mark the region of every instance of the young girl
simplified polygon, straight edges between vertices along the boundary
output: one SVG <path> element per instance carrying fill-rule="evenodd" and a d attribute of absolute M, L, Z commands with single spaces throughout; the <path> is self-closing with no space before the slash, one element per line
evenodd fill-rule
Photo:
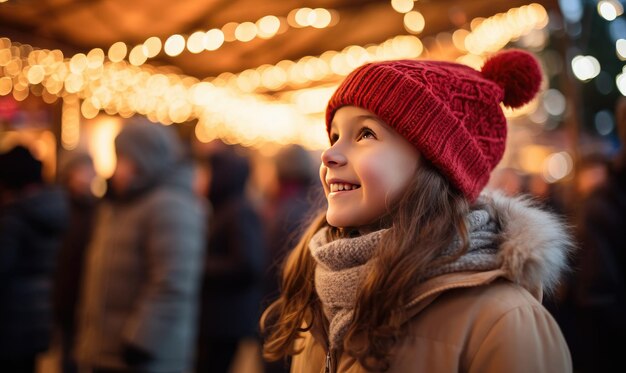
<path fill-rule="evenodd" d="M 329 207 L 313 223 L 285 263 L 280 298 L 265 311 L 260 324 L 267 336 L 263 353 L 269 360 L 292 356 L 292 372 L 540 372 L 566 372 L 572 370 L 570 354 L 558 326 L 541 304 L 542 293 L 554 289 L 571 243 L 558 219 L 521 198 L 510 199 L 498 194 L 480 193 L 505 150 L 506 121 L 499 103 L 516 108 L 534 98 L 541 83 L 541 72 L 536 59 L 526 52 L 511 49 L 488 59 L 481 72 L 455 63 L 409 60 L 374 63 L 359 67 L 346 78 L 330 100 L 326 115 L 330 146 L 322 155 L 320 175 Z"/>

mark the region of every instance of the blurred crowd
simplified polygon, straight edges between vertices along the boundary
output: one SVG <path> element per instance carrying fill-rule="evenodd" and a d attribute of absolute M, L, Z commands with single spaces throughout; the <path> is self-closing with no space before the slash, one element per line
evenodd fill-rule
<path fill-rule="evenodd" d="M 280 263 L 289 248 L 298 240 L 301 228 L 324 201 L 317 175 L 319 156 L 296 145 L 283 147 L 272 158 L 271 168 L 260 168 L 253 150 L 216 141 L 205 152 L 197 153 L 171 128 L 136 120 L 127 123 L 114 141 L 117 160 L 114 175 L 106 181 L 106 193 L 100 198 L 93 192 L 97 177 L 90 154 L 78 150 L 60 154 L 55 183 L 43 180 L 41 163 L 24 143 L 0 154 L 0 370 L 10 372 L 35 372 L 41 355 L 56 350 L 57 372 L 230 372 L 243 341 L 260 347 L 258 320 L 262 309 L 278 295 Z M 577 239 L 578 249 L 570 259 L 572 269 L 556 293 L 546 295 L 544 302 L 559 323 L 568 342 L 577 372 L 609 371 L 623 349 L 626 324 L 626 153 L 623 146 L 614 158 L 596 155 L 584 156 L 575 166 L 575 178 L 567 185 L 546 182 L 540 175 L 525 175 L 507 167 L 494 172 L 489 187 L 510 195 L 528 194 L 569 223 Z M 621 143 L 626 145 L 626 103 L 622 100 L 615 111 Z M 287 372 L 289 362 L 261 364 L 260 348 L 255 348 L 259 371 Z"/>

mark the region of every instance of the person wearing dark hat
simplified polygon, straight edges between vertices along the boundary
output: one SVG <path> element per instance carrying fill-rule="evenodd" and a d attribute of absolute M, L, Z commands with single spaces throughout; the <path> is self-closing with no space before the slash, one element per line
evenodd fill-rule
<path fill-rule="evenodd" d="M 109 193 L 101 203 L 96 219 L 95 228 L 86 256 L 76 349 L 76 357 L 80 369 L 102 372 L 181 373 L 191 367 L 193 358 L 201 267 L 204 248 L 204 232 L 205 216 L 203 206 L 192 190 L 193 170 L 186 158 L 181 141 L 171 128 L 145 121 L 135 120 L 125 125 L 115 140 L 117 163 L 115 171 L 110 181 Z"/>
<path fill-rule="evenodd" d="M 342 82 L 330 100 L 326 112 L 326 127 L 331 145 L 321 155 L 320 177 L 328 205 L 315 219 L 284 263 L 280 298 L 265 310 L 260 324 L 265 335 L 264 357 L 275 360 L 291 356 L 291 372 L 516 372 L 570 372 L 572 368 L 568 347 L 556 322 L 541 303 L 542 296 L 555 288 L 572 244 L 568 234 L 557 218 L 526 200 L 483 191 L 491 172 L 503 156 L 507 130 L 501 103 L 514 109 L 530 101 L 537 93 L 543 76 L 537 61 L 530 53 L 512 49 L 490 57 L 480 71 L 452 62 L 420 60 L 387 61 L 367 64 L 356 69 Z"/>
<path fill-rule="evenodd" d="M 41 175 L 42 163 L 33 157 L 29 150 L 22 146 L 18 146 L 0 155 L 0 370 L 8 372 L 35 372 L 37 355 L 47 350 L 50 344 L 52 327 L 52 315 L 51 292 L 58 248 L 68 222 L 68 209 L 65 196 L 60 189 L 45 185 Z"/>

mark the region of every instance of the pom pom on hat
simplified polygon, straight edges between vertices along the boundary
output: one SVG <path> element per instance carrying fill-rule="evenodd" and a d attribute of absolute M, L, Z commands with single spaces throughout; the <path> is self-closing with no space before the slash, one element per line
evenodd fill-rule
<path fill-rule="evenodd" d="M 517 108 L 522 106 L 532 100 L 538 92 L 542 78 L 541 71 L 538 61 L 530 53 L 519 50 L 513 49 L 501 52 L 488 59 L 481 70 L 483 76 L 499 85 L 504 91 L 504 96 L 503 101 L 504 105 L 513 108 Z"/>

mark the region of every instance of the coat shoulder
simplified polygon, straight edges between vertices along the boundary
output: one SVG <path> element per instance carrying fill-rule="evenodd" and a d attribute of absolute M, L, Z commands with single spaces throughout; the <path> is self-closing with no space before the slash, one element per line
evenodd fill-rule
<path fill-rule="evenodd" d="M 500 279 L 486 285 L 468 288 L 457 288 L 442 293 L 427 307 L 409 321 L 411 336 L 407 342 L 423 356 L 430 353 L 422 349 L 440 349 L 444 346 L 448 357 L 458 362 L 460 371 L 472 371 L 472 367 L 493 368 L 520 365 L 527 368 L 538 367 L 527 371 L 546 371 L 543 367 L 567 367 L 571 360 L 567 346 L 558 326 L 547 310 L 523 287 L 504 279 Z"/>
<path fill-rule="evenodd" d="M 193 217 L 196 220 L 206 218 L 207 208 L 206 203 L 203 201 L 191 191 L 180 190 L 169 187 L 161 187 L 155 189 L 143 202 L 146 213 L 150 216 L 158 215 L 164 212 L 169 215 L 176 216 L 176 219 Z"/>

